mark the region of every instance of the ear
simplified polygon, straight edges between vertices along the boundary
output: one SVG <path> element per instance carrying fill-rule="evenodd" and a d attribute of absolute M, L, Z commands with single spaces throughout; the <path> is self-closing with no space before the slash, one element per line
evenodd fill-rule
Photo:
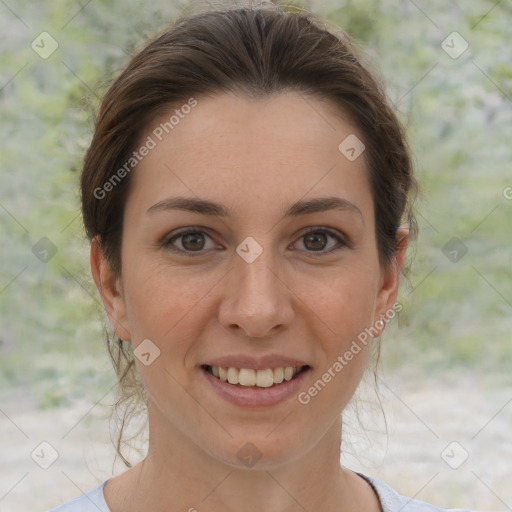
<path fill-rule="evenodd" d="M 382 272 L 382 276 L 376 302 L 375 315 L 373 325 L 379 333 L 376 337 L 381 335 L 384 331 L 390 310 L 392 310 L 397 298 L 407 249 L 409 242 L 409 228 L 406 226 L 400 226 L 396 232 L 397 248 L 394 258 Z"/>
<path fill-rule="evenodd" d="M 127 321 L 126 306 L 122 290 L 122 282 L 121 277 L 115 278 L 111 268 L 106 258 L 101 245 L 99 234 L 91 241 L 90 257 L 90 261 L 92 276 L 100 294 L 111 325 L 115 331 L 116 335 L 124 341 L 130 341 L 131 337 Z"/>

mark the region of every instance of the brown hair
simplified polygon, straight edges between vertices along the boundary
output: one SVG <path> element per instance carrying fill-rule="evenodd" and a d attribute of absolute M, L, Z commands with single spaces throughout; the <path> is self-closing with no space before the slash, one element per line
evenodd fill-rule
<path fill-rule="evenodd" d="M 402 222 L 407 222 L 414 237 L 417 227 L 411 205 L 417 186 L 412 171 L 411 159 L 400 122 L 388 103 L 381 87 L 364 65 L 350 37 L 342 31 L 329 29 L 317 18 L 309 13 L 286 11 L 279 7 L 264 8 L 238 8 L 205 12 L 178 20 L 173 27 L 152 41 L 134 56 L 106 93 L 101 104 L 92 141 L 86 154 L 81 179 L 81 194 L 84 225 L 88 239 L 98 236 L 107 259 L 116 275 L 121 273 L 121 239 L 124 209 L 130 186 L 130 171 L 106 190 L 105 185 L 131 158 L 152 119 L 174 106 L 187 103 L 191 97 L 226 92 L 262 97 L 279 91 L 290 90 L 331 101 L 347 114 L 362 135 L 375 209 L 376 239 L 381 265 L 389 265 L 397 249 L 396 231 Z M 121 402 L 137 401 L 142 395 L 129 346 L 119 339 L 109 340 L 109 350 L 119 378 Z M 120 452 L 122 429 L 117 443 L 118 453 L 129 466 Z"/>

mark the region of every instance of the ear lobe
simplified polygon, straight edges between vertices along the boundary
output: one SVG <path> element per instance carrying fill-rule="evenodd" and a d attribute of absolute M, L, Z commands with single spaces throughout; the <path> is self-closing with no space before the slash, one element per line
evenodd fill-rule
<path fill-rule="evenodd" d="M 395 256 L 393 260 L 383 272 L 381 287 L 378 292 L 374 321 L 374 325 L 380 326 L 383 322 L 377 323 L 382 317 L 387 318 L 387 314 L 393 307 L 396 301 L 402 274 L 405 262 L 406 253 L 409 242 L 409 228 L 406 226 L 400 226 L 396 233 L 397 247 Z M 385 321 L 378 333 L 379 337 L 384 330 L 385 326 Z"/>
<path fill-rule="evenodd" d="M 125 301 L 122 292 L 122 284 L 121 277 L 116 279 L 102 249 L 100 238 L 98 234 L 91 242 L 90 257 L 91 272 L 95 283 L 101 296 L 109 321 L 117 336 L 125 341 L 129 341 L 131 337 L 128 326 Z"/>

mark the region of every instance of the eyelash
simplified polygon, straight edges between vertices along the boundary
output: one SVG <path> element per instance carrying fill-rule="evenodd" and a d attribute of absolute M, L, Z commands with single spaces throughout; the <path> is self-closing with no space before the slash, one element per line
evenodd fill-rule
<path fill-rule="evenodd" d="M 316 227 L 302 234 L 299 238 L 299 240 L 312 233 L 324 233 L 334 238 L 338 243 L 338 245 L 328 250 L 316 251 L 307 251 L 311 257 L 315 257 L 328 254 L 346 247 L 351 247 L 350 243 L 335 232 L 330 229 L 321 227 Z M 189 251 L 177 248 L 172 246 L 173 241 L 189 234 L 203 234 L 210 238 L 211 238 L 206 232 L 200 229 L 194 229 L 190 228 L 166 238 L 161 242 L 161 246 L 173 252 L 180 253 L 192 257 L 202 256 L 205 252 L 204 250 L 196 251 Z"/>

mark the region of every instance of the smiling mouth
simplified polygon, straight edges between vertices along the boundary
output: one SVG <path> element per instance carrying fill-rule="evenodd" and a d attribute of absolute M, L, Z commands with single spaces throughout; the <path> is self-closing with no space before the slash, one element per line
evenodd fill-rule
<path fill-rule="evenodd" d="M 237 387 L 242 387 L 252 389 L 258 389 L 275 387 L 294 379 L 300 374 L 310 368 L 309 365 L 298 367 L 280 367 L 272 369 L 257 370 L 244 368 L 223 367 L 206 365 L 202 365 L 202 368 L 219 380 Z"/>

